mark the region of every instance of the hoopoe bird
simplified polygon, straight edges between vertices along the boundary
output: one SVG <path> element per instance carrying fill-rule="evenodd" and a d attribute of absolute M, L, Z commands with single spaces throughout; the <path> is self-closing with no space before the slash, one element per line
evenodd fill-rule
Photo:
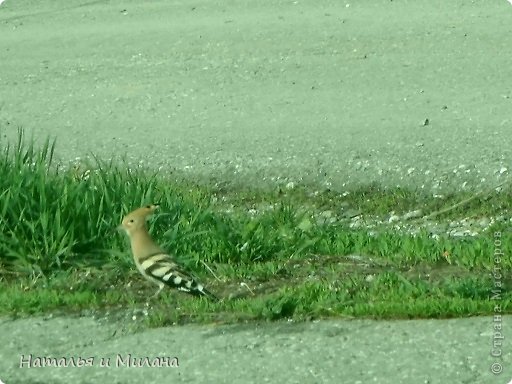
<path fill-rule="evenodd" d="M 165 286 L 184 291 L 196 296 L 205 296 L 211 299 L 218 300 L 216 296 L 207 290 L 203 285 L 199 283 L 178 265 L 175 259 L 156 244 L 151 237 L 146 226 L 146 220 L 153 212 L 159 208 L 159 205 L 151 204 L 137 209 L 127 214 L 123 219 L 120 228 L 124 230 L 130 239 L 131 248 L 136 267 L 145 278 L 159 286 L 159 288 L 153 296 L 157 296 Z"/>

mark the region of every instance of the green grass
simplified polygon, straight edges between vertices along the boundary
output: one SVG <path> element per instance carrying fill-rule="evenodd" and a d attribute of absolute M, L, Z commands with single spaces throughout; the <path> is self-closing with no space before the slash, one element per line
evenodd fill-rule
<path fill-rule="evenodd" d="M 330 191 L 311 195 L 306 189 L 281 191 L 223 191 L 214 187 L 158 174 L 145 168 L 130 169 L 125 166 L 101 161 L 65 168 L 56 164 L 53 157 L 55 142 L 48 140 L 40 149 L 25 140 L 20 130 L 18 142 L 4 147 L 0 162 L 0 314 L 28 315 L 38 313 L 91 311 L 121 315 L 142 313 L 146 324 L 152 326 L 193 321 L 218 321 L 275 320 L 283 318 L 306 319 L 333 316 L 359 316 L 379 318 L 448 317 L 491 314 L 496 303 L 492 298 L 495 281 L 490 276 L 494 266 L 494 231 L 501 231 L 501 247 L 505 255 L 512 254 L 512 237 L 505 224 L 496 223 L 478 237 L 456 239 L 444 236 L 434 239 L 426 230 L 413 235 L 383 227 L 377 232 L 349 228 L 343 219 L 327 224 L 318 219 L 318 212 L 349 206 L 366 214 L 381 215 L 391 210 L 402 212 L 415 208 L 442 210 L 439 200 L 404 190 L 383 191 L 373 186 L 342 196 Z M 150 231 L 161 244 L 224 298 L 219 304 L 169 291 L 146 304 L 146 297 L 156 289 L 140 277 L 135 270 L 124 235 L 115 229 L 126 212 L 150 202 L 160 202 L 161 210 L 150 222 Z M 486 198 L 471 199 L 464 208 L 459 207 L 443 214 L 448 221 L 463 213 L 480 217 L 509 207 L 510 191 Z M 511 277 L 503 274 L 500 303 L 504 312 L 511 311 Z M 503 272 L 512 268 L 512 259 L 504 256 L 499 265 Z M 444 201 L 449 206 L 469 196 L 455 195 Z"/>

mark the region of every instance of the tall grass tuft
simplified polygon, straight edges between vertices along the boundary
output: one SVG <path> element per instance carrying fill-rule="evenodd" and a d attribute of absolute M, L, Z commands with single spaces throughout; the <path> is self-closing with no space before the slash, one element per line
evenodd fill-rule
<path fill-rule="evenodd" d="M 18 271 L 47 273 L 57 269 L 65 269 L 70 266 L 83 264 L 86 258 L 106 252 L 116 242 L 114 230 L 123 212 L 152 198 L 156 183 L 154 177 L 146 177 L 141 171 L 118 168 L 109 163 L 98 162 L 85 169 L 61 169 L 54 161 L 55 140 L 46 140 L 41 149 L 35 151 L 33 141 L 27 142 L 21 129 L 15 146 L 7 145 L 3 150 L 0 162 L 2 177 L 0 181 L 0 243 L 1 261 L 6 269 Z"/>

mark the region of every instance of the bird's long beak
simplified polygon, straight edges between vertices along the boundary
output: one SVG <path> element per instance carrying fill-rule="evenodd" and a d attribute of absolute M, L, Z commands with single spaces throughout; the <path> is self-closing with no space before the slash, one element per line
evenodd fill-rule
<path fill-rule="evenodd" d="M 106 231 L 108 235 L 109 236 L 113 236 L 117 234 L 122 228 L 122 227 L 120 224 L 119 226 L 113 227 Z"/>

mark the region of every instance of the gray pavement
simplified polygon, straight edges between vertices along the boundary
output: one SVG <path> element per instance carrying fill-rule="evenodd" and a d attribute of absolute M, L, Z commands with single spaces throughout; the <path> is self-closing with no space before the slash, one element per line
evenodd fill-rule
<path fill-rule="evenodd" d="M 139 332 L 129 331 L 131 325 L 126 323 L 98 321 L 88 317 L 78 318 L 36 318 L 12 321 L 5 319 L 0 321 L 0 378 L 5 384 L 56 383 L 236 383 L 315 383 L 444 384 L 448 383 L 481 384 L 508 384 L 512 378 L 512 351 L 510 347 L 510 331 L 511 317 L 504 317 L 500 324 L 504 330 L 497 335 L 492 317 L 482 317 L 448 320 L 377 321 L 367 320 L 333 320 L 294 324 L 286 322 L 227 326 L 216 325 L 167 327 Z M 43 357 L 65 358 L 60 362 L 70 364 L 72 359 L 82 358 L 92 366 L 74 367 L 37 367 Z M 130 354 L 132 359 L 147 358 L 161 367 L 145 367 L 127 366 Z M 492 363 L 495 370 L 500 363 L 504 371 L 500 374 L 491 374 Z M 100 367 L 102 358 L 111 362 L 109 367 Z M 495 341 L 504 341 L 504 346 L 493 345 L 493 334 Z M 496 355 L 501 351 L 502 357 L 491 357 L 491 350 Z"/>
<path fill-rule="evenodd" d="M 0 135 L 11 140 L 20 126 L 40 140 L 50 134 L 58 139 L 57 154 L 64 160 L 87 157 L 90 151 L 103 159 L 127 157 L 128 162 L 197 177 L 254 187 L 293 183 L 343 191 L 371 183 L 392 187 L 400 185 L 435 193 L 445 189 L 485 189 L 508 179 L 512 169 L 512 91 L 509 84 L 512 77 L 512 7 L 506 0 L 474 1 L 459 0 L 405 1 L 286 1 L 260 0 L 254 3 L 201 0 L 192 3 L 161 0 L 146 2 L 67 0 L 40 1 L 6 1 L 0 8 L 0 50 L 2 57 L 0 80 Z"/>

